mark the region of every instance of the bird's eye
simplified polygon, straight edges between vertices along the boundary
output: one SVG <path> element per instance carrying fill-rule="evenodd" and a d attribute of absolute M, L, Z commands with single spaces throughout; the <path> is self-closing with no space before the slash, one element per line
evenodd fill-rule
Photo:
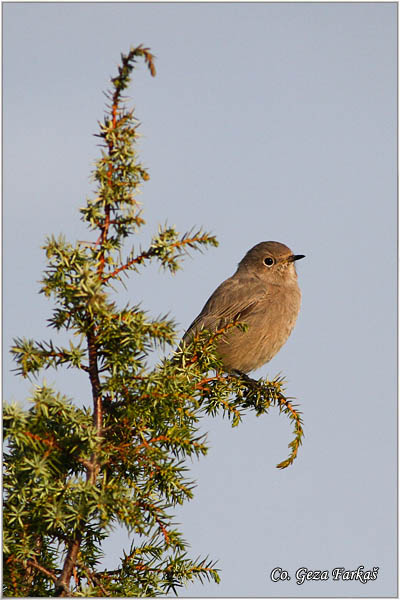
<path fill-rule="evenodd" d="M 263 262 L 267 267 L 271 267 L 274 263 L 275 262 L 273 258 L 269 257 L 266 257 Z"/>

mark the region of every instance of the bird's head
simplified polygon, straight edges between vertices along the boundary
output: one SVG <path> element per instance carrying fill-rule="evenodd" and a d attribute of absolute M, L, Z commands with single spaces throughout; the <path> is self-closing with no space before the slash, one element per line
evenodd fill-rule
<path fill-rule="evenodd" d="M 238 272 L 242 271 L 253 274 L 272 283 L 282 283 L 297 279 L 297 275 L 295 265 L 295 261 L 305 257 L 302 255 L 297 255 L 292 252 L 290 248 L 281 243 L 273 241 L 259 243 L 249 250 L 239 264 L 238 268 Z"/>

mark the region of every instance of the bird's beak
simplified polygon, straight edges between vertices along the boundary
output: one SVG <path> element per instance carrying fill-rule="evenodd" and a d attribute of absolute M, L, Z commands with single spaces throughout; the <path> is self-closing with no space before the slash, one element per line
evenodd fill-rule
<path fill-rule="evenodd" d="M 305 255 L 290 255 L 287 260 L 289 261 L 287 262 L 293 262 L 301 259 L 305 257 Z"/>

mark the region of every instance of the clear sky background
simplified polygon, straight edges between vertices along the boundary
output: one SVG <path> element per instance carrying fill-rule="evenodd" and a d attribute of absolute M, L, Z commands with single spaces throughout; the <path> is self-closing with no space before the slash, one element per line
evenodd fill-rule
<path fill-rule="evenodd" d="M 250 416 L 235 430 L 224 419 L 205 420 L 202 429 L 209 432 L 210 453 L 190 467 L 198 483 L 194 500 L 176 512 L 193 557 L 209 554 L 222 568 L 222 583 L 189 586 L 182 596 L 302 596 L 375 597 L 396 595 L 396 471 L 396 247 L 397 203 L 396 174 L 397 7 L 396 3 L 3 3 L 3 285 L 4 399 L 24 402 L 32 385 L 13 376 L 8 351 L 14 336 L 48 339 L 54 333 L 45 328 L 51 305 L 38 291 L 45 258 L 41 249 L 46 235 L 64 233 L 70 241 L 90 239 L 77 212 L 94 189 L 88 177 L 97 156 L 97 120 L 103 118 L 104 91 L 122 52 L 142 42 L 156 54 L 157 77 L 152 79 L 142 64 L 129 91 L 142 125 L 141 156 L 152 177 L 140 194 L 147 224 L 136 241 L 146 245 L 159 224 L 167 220 L 182 232 L 197 224 L 215 233 L 221 245 L 185 261 L 183 270 L 174 276 L 159 272 L 157 265 L 129 278 L 127 292 L 121 290 L 120 303 L 141 301 L 154 317 L 169 310 L 183 332 L 219 283 L 232 274 L 245 252 L 259 241 L 276 240 L 307 256 L 297 266 L 304 301 L 295 330 L 281 352 L 254 376 L 286 375 L 288 396 L 296 396 L 304 415 L 306 437 L 295 464 L 282 472 L 274 466 L 287 456 L 292 430 L 286 417 L 273 410 L 265 417 Z M 376 582 L 294 582 L 299 567 L 332 571 L 336 566 L 351 569 L 380 567 Z M 46 372 L 46 380 L 79 404 L 88 403 L 89 389 L 84 375 Z M 104 565 L 116 568 L 126 537 L 119 530 L 106 543 Z M 292 581 L 272 583 L 269 572 L 278 565 L 290 573 Z"/>

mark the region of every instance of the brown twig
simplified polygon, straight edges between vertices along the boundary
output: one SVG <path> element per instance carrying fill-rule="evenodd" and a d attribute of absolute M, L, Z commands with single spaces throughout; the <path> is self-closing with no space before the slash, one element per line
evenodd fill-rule
<path fill-rule="evenodd" d="M 88 369 L 92 390 L 92 394 L 94 410 L 94 424 L 98 435 L 101 435 L 102 431 L 102 422 L 103 418 L 102 409 L 102 405 L 101 388 L 98 369 L 96 339 L 94 332 L 90 330 L 87 335 L 89 365 Z"/>
<path fill-rule="evenodd" d="M 87 336 L 89 364 L 88 371 L 92 389 L 93 407 L 93 418 L 95 427 L 98 435 L 101 435 L 103 415 L 102 414 L 102 406 L 101 389 L 98 371 L 96 342 L 93 330 L 90 330 Z M 69 583 L 74 571 L 82 539 L 82 527 L 76 534 L 75 538 L 70 542 L 68 551 L 60 577 L 56 581 L 56 588 L 55 592 L 56 596 L 65 597 L 69 595 Z M 94 484 L 98 473 L 99 467 L 98 461 L 95 453 L 89 462 L 85 460 L 87 482 Z"/>
<path fill-rule="evenodd" d="M 65 560 L 62 572 L 60 576 L 56 581 L 55 595 L 61 597 L 65 597 L 70 594 L 69 585 L 70 580 L 76 563 L 79 550 L 82 539 L 82 534 L 79 532 L 77 532 L 75 539 L 71 542 L 68 551 L 67 556 Z"/>
<path fill-rule="evenodd" d="M 106 281 L 111 278 L 113 278 L 121 272 L 126 270 L 130 268 L 133 264 L 141 264 L 144 260 L 152 258 L 158 255 L 158 248 L 154 248 L 150 247 L 149 249 L 145 251 L 133 258 L 110 273 L 104 275 L 103 280 Z M 186 238 L 182 240 L 179 240 L 170 244 L 169 248 L 179 248 L 184 246 L 189 245 L 202 240 L 204 236 L 196 236 L 191 238 Z"/>
<path fill-rule="evenodd" d="M 35 569 L 45 574 L 45 575 L 51 579 L 56 582 L 58 578 L 57 577 L 54 573 L 41 565 L 35 560 L 37 559 L 30 559 L 26 562 L 30 567 Z"/>

